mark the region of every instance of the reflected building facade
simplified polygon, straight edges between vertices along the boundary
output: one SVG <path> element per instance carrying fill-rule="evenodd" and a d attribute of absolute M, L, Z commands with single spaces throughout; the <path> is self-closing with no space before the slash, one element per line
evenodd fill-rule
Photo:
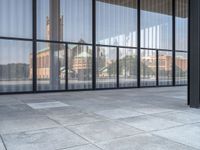
<path fill-rule="evenodd" d="M 0 26 L 0 93 L 19 92 L 56 91 L 79 90 L 98 89 L 121 88 L 128 88 L 158 86 L 166 86 L 187 85 L 188 63 L 187 55 L 188 49 L 188 0 L 125 0 L 127 1 L 100 0 L 36 0 L 18 0 L 0 0 L 0 7 L 2 11 L 0 17 L 1 21 Z M 3 7 L 9 8 L 14 5 L 13 12 Z"/>

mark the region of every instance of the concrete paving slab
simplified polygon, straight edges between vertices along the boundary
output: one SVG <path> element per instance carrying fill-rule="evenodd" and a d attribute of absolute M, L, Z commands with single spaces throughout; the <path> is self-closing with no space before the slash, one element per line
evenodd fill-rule
<path fill-rule="evenodd" d="M 155 135 L 159 135 L 160 136 L 176 142 L 180 143 L 193 147 L 197 149 L 200 149 L 200 125 L 187 125 L 179 127 L 168 129 L 169 130 L 164 130 L 156 132 L 154 132 Z"/>
<path fill-rule="evenodd" d="M 101 150 L 101 149 L 93 145 L 89 144 L 89 145 L 78 146 L 76 147 L 64 149 L 62 150 Z"/>
<path fill-rule="evenodd" d="M 103 143 L 97 143 L 98 146 L 105 150 L 196 150 L 196 149 L 174 142 L 158 137 L 148 134 L 141 134 L 143 135 L 138 135 L 131 137 L 115 140 Z"/>
<path fill-rule="evenodd" d="M 0 141 L 0 150 L 6 150 L 3 144 L 1 138 Z"/>
<path fill-rule="evenodd" d="M 1 122 L 2 120 L 6 120 L 19 119 L 22 118 L 20 119 L 26 118 L 30 118 L 32 117 L 41 115 L 39 111 L 34 110 L 25 104 L 21 104 L 19 105 L 0 105 L 0 118 Z"/>
<path fill-rule="evenodd" d="M 120 120 L 127 124 L 134 127 L 142 130 L 147 131 L 159 130 L 168 128 L 178 126 L 183 124 L 179 123 L 176 122 L 172 121 L 171 121 L 164 119 L 160 118 L 147 115 L 145 116 L 134 117 L 123 119 Z"/>
<path fill-rule="evenodd" d="M 164 108 L 157 106 L 158 107 L 154 106 L 151 106 L 153 107 L 147 106 L 149 107 L 144 107 L 136 108 L 135 110 L 141 113 L 148 114 L 152 114 L 166 112 L 170 112 L 175 110 L 172 109 Z M 151 102 L 152 104 L 156 102 Z"/>
<path fill-rule="evenodd" d="M 43 109 L 39 110 L 39 112 L 44 114 L 48 116 L 52 116 L 67 115 L 65 116 L 70 115 L 75 115 L 79 114 L 84 113 L 84 112 L 77 108 L 75 107 L 70 106 L 66 107 L 59 107 L 53 108 Z"/>
<path fill-rule="evenodd" d="M 200 122 L 200 114 L 198 114 L 187 112 L 182 111 L 180 112 L 173 112 L 165 113 L 155 114 L 154 116 L 162 118 L 173 121 L 183 123 L 183 124 L 194 123 Z"/>
<path fill-rule="evenodd" d="M 4 134 L 20 132 L 26 131 L 37 130 L 42 129 L 56 127 L 60 125 L 46 117 L 38 116 L 39 117 L 27 118 L 23 118 L 11 120 L 1 120 L 0 125 L 0 134 Z"/>
<path fill-rule="evenodd" d="M 18 104 L 16 105 L 0 105 L 0 114 L 4 114 L 2 113 L 6 114 L 13 113 L 21 112 L 25 112 L 32 111 L 33 113 L 34 110 L 25 104 Z"/>
<path fill-rule="evenodd" d="M 35 94 L 10 95 L 3 98 L 0 95 L 0 134 L 4 133 L 3 136 L 9 137 L 6 141 L 10 148 L 16 150 L 16 144 L 18 149 L 23 150 L 43 150 L 43 146 L 48 149 L 54 148 L 55 150 L 72 149 L 78 150 L 91 149 L 96 150 L 97 143 L 103 146 L 99 149 L 124 150 L 187 150 L 193 150 L 198 147 L 199 139 L 198 135 L 200 135 L 198 131 L 200 126 L 195 120 L 199 120 L 200 110 L 198 109 L 192 109 L 187 106 L 186 87 L 169 87 L 165 88 L 149 88 L 117 90 L 92 91 L 82 92 L 70 92 Z M 27 105 L 30 103 L 48 103 L 51 102 L 59 102 L 71 106 L 55 107 L 55 105 L 43 105 L 41 109 L 34 109 Z M 167 137 L 156 135 L 152 136 L 150 133 L 155 133 L 155 131 L 163 131 L 173 129 L 173 131 L 177 136 L 167 139 Z M 69 134 L 65 134 L 65 130 L 69 129 L 70 133 L 81 139 L 83 138 L 86 143 L 78 142 L 77 143 L 66 138 Z M 178 128 L 186 124 L 193 126 L 197 126 L 192 130 L 189 128 Z M 181 114 L 175 115 L 175 119 L 166 116 L 183 111 L 185 115 Z M 143 137 L 139 136 L 144 134 L 144 132 L 137 133 L 137 131 L 143 130 L 150 135 L 148 136 L 144 135 Z M 185 145 L 187 138 L 193 139 Z M 55 128 L 59 128 L 59 131 L 50 131 Z M 95 112 L 102 112 L 101 115 L 95 114 Z M 134 137 L 136 137 L 130 140 L 127 139 Z M 65 135 L 61 135 L 63 131 Z M 198 142 L 194 140 L 198 138 Z M 70 140 L 67 142 L 64 140 Z M 57 145 L 54 147 L 51 145 Z M 68 145 L 67 143 L 72 143 Z"/>
<path fill-rule="evenodd" d="M 138 112 L 122 109 L 113 109 L 111 110 L 107 110 L 95 112 L 96 114 L 104 116 L 111 119 L 116 119 L 125 118 L 139 116 L 144 114 Z"/>
<path fill-rule="evenodd" d="M 18 100 L 24 101 L 25 100 L 37 99 L 41 99 L 46 98 L 43 96 L 47 94 L 19 94 L 21 95 L 17 94 L 19 95 L 14 95 L 12 96 Z"/>
<path fill-rule="evenodd" d="M 52 108 L 61 107 L 65 107 L 70 106 L 66 104 L 58 101 L 54 101 L 56 102 L 48 102 L 34 103 L 28 103 L 27 105 L 34 109 L 41 109 Z"/>
<path fill-rule="evenodd" d="M 24 103 L 19 100 L 15 100 L 17 99 L 11 97 L 10 99 L 8 96 L 0 96 L 0 105 L 11 105 L 22 104 Z"/>
<path fill-rule="evenodd" d="M 68 116 L 63 114 L 63 115 L 50 116 L 48 117 L 58 122 L 63 125 L 67 126 L 74 125 L 85 124 L 95 122 L 102 121 L 106 119 L 98 115 L 94 114 L 82 113 L 83 114 L 70 115 Z"/>
<path fill-rule="evenodd" d="M 88 142 L 68 130 L 64 128 L 53 128 L 49 129 L 42 130 L 27 132 L 23 132 L 15 134 L 9 134 L 3 135 L 3 139 L 5 143 L 8 150 L 53 150 L 62 149 L 66 148 L 80 145 L 87 144 Z"/>
<path fill-rule="evenodd" d="M 104 122 L 99 122 L 82 125 L 68 127 L 69 129 L 74 131 L 76 133 L 80 135 L 86 139 L 93 142 L 98 142 L 105 141 L 117 138 L 124 137 L 137 134 L 142 132 L 142 131 L 121 123 L 114 121 L 102 121 Z"/>

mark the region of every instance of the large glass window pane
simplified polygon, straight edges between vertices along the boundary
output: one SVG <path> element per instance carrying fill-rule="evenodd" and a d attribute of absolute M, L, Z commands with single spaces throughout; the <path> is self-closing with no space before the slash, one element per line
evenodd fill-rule
<path fill-rule="evenodd" d="M 119 51 L 119 86 L 122 87 L 136 87 L 137 85 L 137 51 L 136 49 L 124 48 L 120 48 Z"/>
<path fill-rule="evenodd" d="M 80 43 L 92 43 L 92 0 L 38 0 L 37 3 L 37 26 L 38 30 L 37 34 L 37 38 L 41 39 L 57 41 L 79 42 Z"/>
<path fill-rule="evenodd" d="M 37 90 L 39 91 L 58 90 L 64 90 L 65 88 L 65 74 L 66 70 L 65 65 L 65 46 L 64 44 L 50 43 L 46 43 L 41 42 L 37 43 Z"/>
<path fill-rule="evenodd" d="M 3 40 L 2 40 L 0 40 L 0 92 L 19 92 L 32 91 L 32 42 L 26 41 Z"/>
<path fill-rule="evenodd" d="M 0 0 L 0 36 L 9 37 L 30 38 L 32 38 L 32 0 Z"/>
<path fill-rule="evenodd" d="M 188 47 L 188 0 L 176 0 L 176 50 L 182 50 L 187 51 Z"/>
<path fill-rule="evenodd" d="M 158 74 L 159 74 L 158 78 L 159 82 L 159 85 L 172 85 L 172 59 L 173 61 L 172 56 L 172 52 L 168 51 L 159 51 L 158 54 L 158 65 L 159 69 L 158 67 L 159 71 Z"/>
<path fill-rule="evenodd" d="M 141 50 L 141 68 L 140 72 L 141 80 L 141 86 L 156 86 L 156 51 L 154 50 Z"/>
<path fill-rule="evenodd" d="M 176 85 L 183 85 L 187 84 L 188 72 L 188 64 L 187 53 L 181 52 L 176 52 Z"/>
<path fill-rule="evenodd" d="M 172 49 L 172 0 L 141 0 L 141 47 L 143 48 L 147 48 L 166 49 Z"/>
<path fill-rule="evenodd" d="M 136 47 L 137 45 L 137 0 L 120 0 L 116 1 L 110 0 L 96 0 L 96 30 L 97 28 L 96 35 L 96 43 L 101 44 L 110 45 L 131 46 Z"/>
<path fill-rule="evenodd" d="M 91 89 L 92 87 L 92 46 L 84 45 L 68 45 L 68 89 Z"/>
<path fill-rule="evenodd" d="M 117 52 L 116 48 L 108 47 L 96 47 L 96 87 L 99 88 L 114 88 L 118 85 L 116 85 L 117 79 L 117 65 L 116 60 L 117 60 L 116 56 Z"/>

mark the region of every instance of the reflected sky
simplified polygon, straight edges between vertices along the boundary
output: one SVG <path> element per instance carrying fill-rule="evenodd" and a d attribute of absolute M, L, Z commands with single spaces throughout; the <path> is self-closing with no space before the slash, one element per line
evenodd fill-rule
<path fill-rule="evenodd" d="M 97 32 L 97 43 L 104 43 L 120 45 L 127 46 L 137 46 L 137 40 L 136 36 L 137 26 L 137 10 L 134 8 L 122 6 L 100 2 L 98 0 L 97 5 Z M 64 18 L 64 28 L 63 26 L 64 33 L 63 38 L 67 41 L 73 41 L 77 42 L 81 40 L 81 39 L 88 43 L 92 43 L 92 0 L 61 0 L 61 8 L 60 13 Z M 15 37 L 32 38 L 32 0 L 0 0 L 0 36 L 8 36 Z M 153 12 L 142 11 L 141 16 L 141 30 L 148 29 L 152 28 L 156 26 L 167 25 L 169 30 L 162 30 L 162 34 L 159 36 L 160 42 L 165 44 L 167 39 L 169 45 L 172 45 L 171 40 L 172 35 L 171 28 L 171 23 L 172 19 L 170 15 L 161 14 Z M 38 0 L 37 10 L 38 16 L 37 23 L 38 33 L 38 37 L 45 39 L 46 33 L 46 17 L 49 16 L 49 0 Z M 176 28 L 179 34 L 177 34 L 177 39 L 180 39 L 177 42 L 178 45 L 183 45 L 183 43 L 187 43 L 187 19 L 183 18 L 177 18 L 177 22 Z M 10 51 L 18 52 L 22 49 L 27 49 L 23 55 L 27 55 L 30 51 L 30 47 L 22 44 L 9 44 L 3 40 L 1 40 L 0 45 L 2 55 L 9 50 Z M 154 38 L 152 33 L 149 32 L 148 35 L 141 35 L 141 39 L 147 37 L 148 43 L 153 43 Z M 13 58 L 8 60 L 6 57 L 2 57 L 1 63 L 16 62 L 16 58 L 10 56 L 6 56 Z M 145 40 L 141 40 L 141 45 L 145 45 L 146 38 Z M 184 48 L 188 45 L 179 48 Z M 40 48 L 44 48 L 45 46 Z"/>
<path fill-rule="evenodd" d="M 32 0 L 0 0 L 0 36 L 18 37 L 25 38 L 32 38 Z"/>
<path fill-rule="evenodd" d="M 65 41 L 75 42 L 79 42 L 81 40 L 83 40 L 88 43 L 92 43 L 92 1 L 90 0 L 60 0 L 60 16 L 63 17 L 63 34 L 64 32 L 62 39 L 63 37 Z M 49 5 L 49 0 L 39 0 L 37 6 L 38 19 L 37 20 L 38 30 L 37 35 L 39 39 L 46 39 L 46 33 L 47 33 L 46 29 L 47 15 L 49 18 L 49 9 L 50 3 Z"/>
<path fill-rule="evenodd" d="M 30 62 L 30 55 L 32 52 L 32 42 L 26 41 L 22 41 L 4 40 L 0 40 L 0 62 L 1 66 L 2 64 L 4 65 L 10 63 L 8 64 L 17 63 L 24 63 L 29 64 Z"/>

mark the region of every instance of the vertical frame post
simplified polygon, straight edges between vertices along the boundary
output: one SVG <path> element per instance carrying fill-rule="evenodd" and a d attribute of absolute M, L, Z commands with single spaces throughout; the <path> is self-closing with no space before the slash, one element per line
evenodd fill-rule
<path fill-rule="evenodd" d="M 68 90 L 68 43 L 65 43 L 65 89 Z"/>
<path fill-rule="evenodd" d="M 172 0 L 172 56 L 173 60 L 172 61 L 173 63 L 172 68 L 173 66 L 172 71 L 172 75 L 173 73 L 172 78 L 172 85 L 175 86 L 176 84 L 176 9 L 175 11 L 176 7 L 176 0 Z"/>
<path fill-rule="evenodd" d="M 92 0 L 92 40 L 93 38 L 92 43 L 93 52 L 92 57 L 93 55 L 92 62 L 92 86 L 94 91 L 96 88 L 96 0 Z"/>
<path fill-rule="evenodd" d="M 119 81 L 119 47 L 117 47 L 117 71 L 116 69 L 117 75 L 117 88 L 120 88 Z"/>
<path fill-rule="evenodd" d="M 140 0 L 137 0 L 137 81 L 138 79 L 137 84 L 138 88 L 142 87 L 141 86 L 140 81 L 141 81 L 140 76 L 140 71 L 141 67 L 140 66 L 140 53 L 141 55 L 140 50 L 140 37 L 141 33 L 140 35 L 141 25 L 140 27 L 141 23 L 141 17 L 140 19 L 141 14 L 140 16 L 141 10 L 140 12 L 141 7 Z"/>
<path fill-rule="evenodd" d="M 33 92 L 36 92 L 37 90 L 37 40 L 36 42 L 37 36 L 37 17 L 36 19 L 37 15 L 37 0 L 32 0 L 33 8 L 32 7 L 33 11 L 33 25 L 32 23 L 33 29 L 33 46 L 32 57 L 33 63 L 32 61 L 32 65 L 33 81 Z"/>
<path fill-rule="evenodd" d="M 159 50 L 156 50 L 156 86 L 159 86 Z"/>
<path fill-rule="evenodd" d="M 187 83 L 188 87 L 187 93 L 188 91 L 187 96 L 188 96 L 187 99 L 188 97 L 187 104 L 190 105 L 190 0 L 188 0 L 188 85 Z"/>
<path fill-rule="evenodd" d="M 189 101 L 190 107 L 196 108 L 200 108 L 200 68 L 200 42 L 199 44 L 200 38 L 200 1 L 198 0 L 190 0 L 190 32 L 189 36 L 190 40 L 190 59 L 189 57 L 190 64 L 189 62 L 190 67 L 190 71 L 189 90 Z"/>

